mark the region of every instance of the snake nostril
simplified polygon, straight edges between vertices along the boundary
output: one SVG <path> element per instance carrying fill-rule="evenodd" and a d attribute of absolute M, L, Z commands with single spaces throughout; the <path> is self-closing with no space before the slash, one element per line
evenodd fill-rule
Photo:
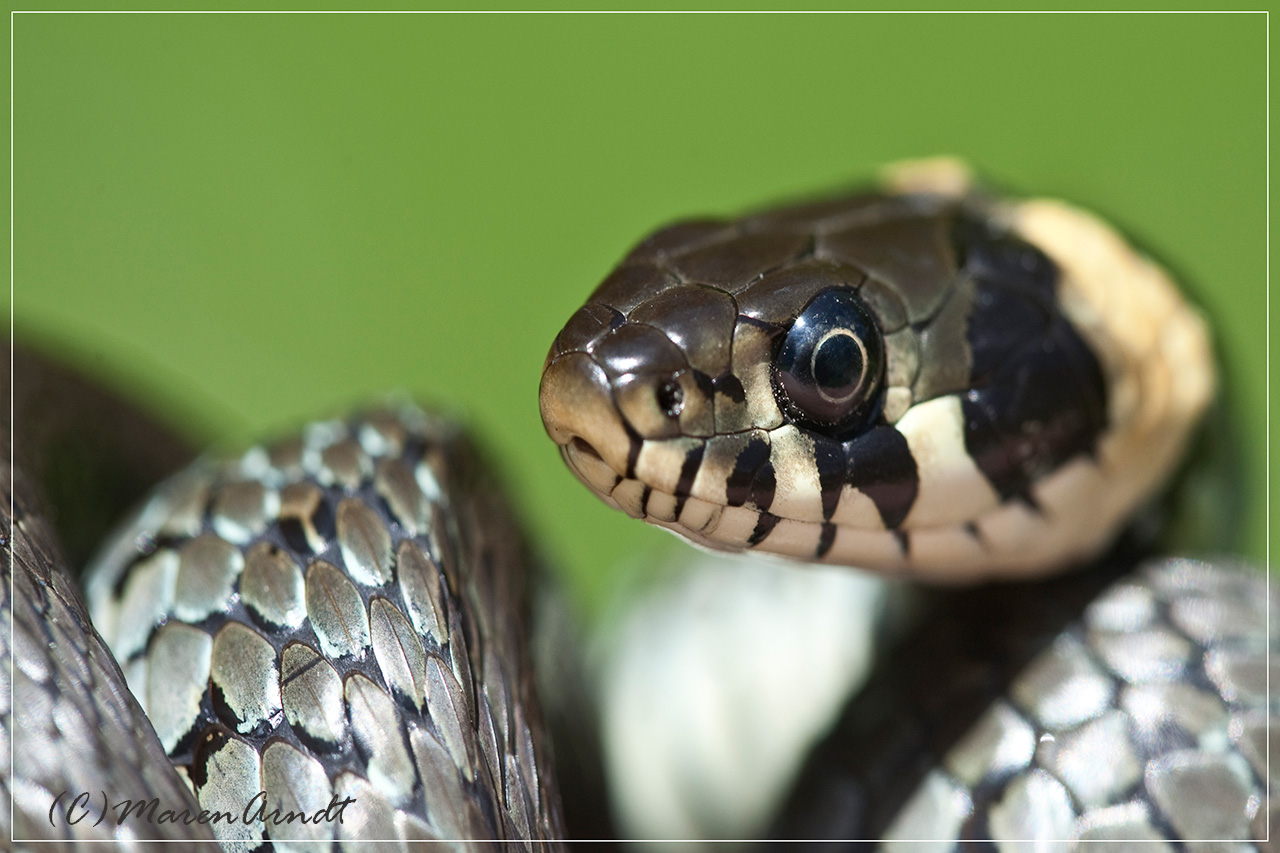
<path fill-rule="evenodd" d="M 572 440 L 572 445 L 578 452 L 598 460 L 603 461 L 601 456 L 592 445 L 580 437 L 575 436 Z"/>

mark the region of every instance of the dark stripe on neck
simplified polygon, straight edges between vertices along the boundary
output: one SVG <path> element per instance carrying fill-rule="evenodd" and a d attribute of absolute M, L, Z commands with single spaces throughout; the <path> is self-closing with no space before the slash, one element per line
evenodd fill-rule
<path fill-rule="evenodd" d="M 747 544 L 752 547 L 756 546 L 766 538 L 772 531 L 776 527 L 779 517 L 768 512 L 759 512 L 756 525 L 748 539 Z"/>
<path fill-rule="evenodd" d="M 1021 499 L 1035 509 L 1031 485 L 1078 453 L 1092 454 L 1107 423 L 1105 379 L 1096 355 L 1063 313 L 1057 295 L 1060 274 L 1056 264 L 1034 245 L 976 222 L 958 226 L 953 235 L 968 274 L 975 283 L 975 297 L 968 330 L 968 345 L 973 357 L 969 390 L 962 398 L 966 450 L 1003 500 Z"/>

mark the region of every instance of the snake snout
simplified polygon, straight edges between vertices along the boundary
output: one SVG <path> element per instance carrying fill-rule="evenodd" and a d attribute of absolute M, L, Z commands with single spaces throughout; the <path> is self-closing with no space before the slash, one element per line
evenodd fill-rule
<path fill-rule="evenodd" d="M 543 374 L 540 392 L 540 407 L 544 426 L 550 438 L 559 446 L 567 464 L 594 491 L 607 493 L 619 477 L 626 474 L 631 440 L 614 400 L 608 377 L 592 357 L 585 352 L 569 352 L 552 359 Z"/>

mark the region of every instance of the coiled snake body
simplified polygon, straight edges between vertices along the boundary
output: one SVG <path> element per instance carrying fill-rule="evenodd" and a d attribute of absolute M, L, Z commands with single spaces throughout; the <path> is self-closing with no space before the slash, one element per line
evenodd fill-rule
<path fill-rule="evenodd" d="M 608 504 L 713 549 L 750 550 L 959 584 L 1014 577 L 1046 579 L 935 592 L 918 630 L 890 654 L 812 753 L 771 830 L 782 837 L 977 839 L 1246 839 L 1266 836 L 1267 608 L 1261 574 L 1182 559 L 1135 568 L 1142 537 L 1119 538 L 1136 509 L 1166 482 L 1213 390 L 1213 370 L 1204 325 L 1162 272 L 1095 219 L 1057 202 L 1004 202 L 971 190 L 954 170 L 920 167 L 896 172 L 879 191 L 722 221 L 689 222 L 659 231 L 630 253 L 556 338 L 543 371 L 542 418 L 573 472 Z M 226 461 L 203 461 L 164 484 L 101 553 L 86 585 L 95 625 L 121 666 L 115 670 L 58 569 L 56 553 L 31 548 L 45 532 L 20 496 L 11 508 L 15 700 L 4 721 L 14 752 L 15 837 L 216 837 L 231 849 L 355 847 L 361 839 L 557 839 L 567 832 L 529 669 L 527 555 L 492 477 L 457 429 L 406 405 L 310 427 Z M 107 719 L 128 741 L 133 790 L 103 797 L 158 796 L 177 811 L 238 814 L 253 800 L 268 814 L 326 815 L 326 820 L 62 824 L 43 817 L 60 791 L 95 790 L 106 747 L 84 736 Z M 162 752 L 182 771 L 180 781 L 155 763 Z"/>

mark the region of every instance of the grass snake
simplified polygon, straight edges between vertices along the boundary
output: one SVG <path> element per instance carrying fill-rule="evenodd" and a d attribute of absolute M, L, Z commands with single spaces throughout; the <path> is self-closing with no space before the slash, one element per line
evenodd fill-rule
<path fill-rule="evenodd" d="M 1182 841 L 1265 838 L 1270 818 L 1266 754 L 1269 599 L 1261 573 L 1224 562 L 1156 557 L 1148 507 L 1173 474 L 1213 393 L 1214 371 L 1206 328 L 1163 271 L 1095 218 L 1059 202 L 1006 200 L 972 187 L 953 163 L 896 168 L 873 190 L 721 220 L 682 222 L 649 236 L 624 258 L 556 337 L 543 369 L 543 422 L 572 471 L 607 504 L 709 548 L 866 568 L 926 582 L 913 629 L 878 656 L 866 684 L 814 741 L 759 833 L 777 838 L 934 839 L 934 850 L 981 838 L 1009 850 L 1021 839 L 1147 839 L 1173 849 Z M 6 653 L 13 661 L 12 704 L 3 710 L 15 839 L 219 839 L 227 849 L 358 849 L 361 840 L 479 839 L 511 846 L 608 831 L 592 751 L 576 761 L 574 742 L 591 743 L 592 711 L 565 711 L 565 696 L 536 694 L 531 656 L 532 592 L 540 573 L 484 455 L 458 426 L 404 402 L 318 423 L 229 457 L 203 457 L 157 487 L 99 551 L 85 580 L 86 609 L 70 570 L 105 503 L 119 502 L 126 473 L 144 485 L 181 460 L 184 450 L 141 414 L 74 378 L 56 373 L 35 393 L 15 386 L 18 451 L 6 491 Z M 321 816 L 314 820 L 155 820 L 156 813 L 245 815 L 251 803 L 265 815 Z M 79 453 L 106 472 L 67 483 L 56 460 Z M 62 429 L 101 443 L 93 452 L 35 439 Z M 48 492 L 75 559 L 65 559 L 40 491 Z M 122 800 L 155 797 L 159 808 L 118 821 Z M 65 811 L 78 792 L 90 792 L 74 824 Z"/>

